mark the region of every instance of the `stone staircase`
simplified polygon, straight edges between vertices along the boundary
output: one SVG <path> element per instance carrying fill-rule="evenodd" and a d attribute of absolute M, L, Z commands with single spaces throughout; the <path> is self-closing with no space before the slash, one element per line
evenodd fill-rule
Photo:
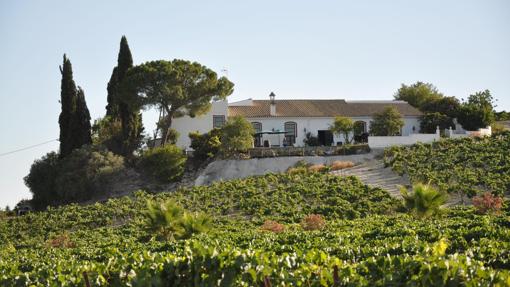
<path fill-rule="evenodd" d="M 389 168 L 385 168 L 382 160 L 371 160 L 349 168 L 331 172 L 334 174 L 341 176 L 357 176 L 364 184 L 374 187 L 378 187 L 388 191 L 389 194 L 398 198 L 402 198 L 400 192 L 399 186 L 403 186 L 410 187 L 410 181 L 404 176 L 400 176 Z"/>

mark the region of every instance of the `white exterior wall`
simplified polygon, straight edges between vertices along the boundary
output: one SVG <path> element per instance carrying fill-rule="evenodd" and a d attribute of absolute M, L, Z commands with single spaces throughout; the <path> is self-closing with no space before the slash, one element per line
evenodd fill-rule
<path fill-rule="evenodd" d="M 439 131 L 434 134 L 411 134 L 407 136 L 368 136 L 368 144 L 370 148 L 384 148 L 396 145 L 411 145 L 420 142 L 425 143 L 429 143 L 440 140 L 440 136 Z"/>
<path fill-rule="evenodd" d="M 333 123 L 334 118 L 330 117 L 326 118 L 312 117 L 274 117 L 270 118 L 264 117 L 262 118 L 246 118 L 250 122 L 260 122 L 262 125 L 262 130 L 265 131 L 275 130 L 284 131 L 284 124 L 289 121 L 296 122 L 297 126 L 297 133 L 295 146 L 302 146 L 304 145 L 303 141 L 307 132 L 311 132 L 312 136 L 317 136 L 317 130 L 328 130 L 330 125 Z M 402 135 L 406 136 L 413 133 L 413 127 L 415 128 L 415 132 L 419 132 L 419 117 L 404 117 L 405 126 L 402 129 Z M 353 117 L 352 121 L 364 121 L 368 132 L 370 128 L 371 117 Z M 334 135 L 334 146 L 338 141 L 345 142 L 343 135 Z M 277 144 L 277 136 L 268 136 L 272 144 Z M 351 138 L 352 140 L 352 133 Z"/>
<path fill-rule="evenodd" d="M 205 133 L 209 131 L 213 128 L 213 115 L 224 115 L 226 121 L 228 118 L 228 101 L 223 101 L 213 102 L 210 110 L 206 114 L 192 118 L 188 116 L 177 118 L 173 120 L 172 126 L 179 134 L 176 145 L 185 149 L 189 149 L 191 142 L 188 135 L 191 132 Z M 250 122 L 261 122 L 263 131 L 277 130 L 284 131 L 284 123 L 288 121 L 296 122 L 297 126 L 297 134 L 295 146 L 303 146 L 306 132 L 310 132 L 314 136 L 318 135 L 317 130 L 328 130 L 334 119 L 333 117 L 265 117 L 261 118 L 246 118 Z M 405 123 L 402 129 L 402 135 L 407 136 L 419 131 L 419 117 L 403 117 Z M 365 121 L 367 131 L 369 133 L 371 117 L 353 117 L 352 121 Z M 279 144 L 283 144 L 283 135 L 278 136 L 264 135 L 270 138 L 271 144 L 278 144 L 278 137 L 280 140 Z M 337 142 L 345 142 L 343 135 L 334 135 L 333 143 L 335 146 Z M 415 131 L 413 133 L 413 126 Z"/>
<path fill-rule="evenodd" d="M 481 128 L 477 131 L 471 131 L 461 130 L 463 131 L 449 129 L 445 129 L 445 135 L 450 138 L 457 138 L 472 137 L 476 137 L 491 136 L 492 134 L 492 128 L 493 127 L 489 126 L 486 128 Z"/>
<path fill-rule="evenodd" d="M 206 114 L 192 118 L 188 116 L 183 117 L 174 119 L 172 123 L 172 128 L 174 128 L 179 134 L 176 145 L 180 147 L 188 150 L 191 143 L 188 133 L 197 131 L 200 133 L 205 133 L 213 129 L 213 115 L 224 115 L 226 121 L 228 118 L 228 103 L 225 99 L 224 101 L 219 101 L 211 103 L 211 108 Z"/>
<path fill-rule="evenodd" d="M 419 133 L 420 129 L 420 117 L 416 116 L 412 117 L 403 117 L 404 121 L 404 125 L 402 129 L 402 136 L 407 136 L 412 134 Z M 413 128 L 414 126 L 414 130 L 413 132 Z"/>

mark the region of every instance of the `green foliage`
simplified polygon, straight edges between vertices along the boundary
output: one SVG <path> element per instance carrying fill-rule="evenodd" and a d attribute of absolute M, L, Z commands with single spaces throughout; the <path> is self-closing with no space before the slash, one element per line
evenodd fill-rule
<path fill-rule="evenodd" d="M 429 217 L 433 215 L 438 214 L 442 205 L 446 202 L 447 198 L 446 194 L 438 191 L 430 185 L 426 185 L 421 183 L 413 184 L 412 193 L 408 193 L 407 189 L 405 187 L 401 187 L 401 193 L 404 199 L 405 204 L 406 208 L 410 210 L 414 213 L 420 218 Z"/>
<path fill-rule="evenodd" d="M 409 175 L 412 182 L 430 182 L 441 189 L 450 192 L 460 193 L 461 196 L 466 195 L 471 196 L 485 191 L 489 191 L 498 195 L 502 195 L 510 189 L 510 153 L 510 133 L 481 138 L 468 138 L 453 140 L 444 140 L 431 144 L 418 144 L 408 147 L 394 147 L 385 151 L 385 162 L 399 173 Z"/>
<path fill-rule="evenodd" d="M 93 144 L 97 146 L 104 146 L 109 150 L 116 154 L 122 154 L 122 126 L 121 121 L 112 117 L 107 115 L 105 117 L 95 120 L 92 129 L 92 136 Z"/>
<path fill-rule="evenodd" d="M 398 200 L 392 198 L 382 189 L 366 187 L 355 177 L 344 178 L 322 173 L 311 173 L 304 176 L 300 174 L 275 174 L 225 182 L 214 183 L 210 186 L 199 186 L 175 194 L 178 200 L 186 209 L 206 212 L 211 215 L 221 215 L 236 214 L 249 217 L 260 224 L 266 219 L 276 220 L 283 223 L 299 223 L 303 217 L 309 214 L 322 214 L 326 219 L 333 218 L 355 218 L 368 216 L 372 214 L 393 213 L 399 206 Z M 196 202 L 203 203 L 207 206 L 207 211 L 200 207 L 196 208 Z"/>
<path fill-rule="evenodd" d="M 91 119 L 89 111 L 86 104 L 84 92 L 82 88 L 78 86 L 76 104 L 76 108 L 73 120 L 73 127 L 74 133 L 73 137 L 75 137 L 76 147 L 80 147 L 84 145 L 89 145 L 92 143 L 91 134 L 91 126 L 90 121 Z"/>
<path fill-rule="evenodd" d="M 420 108 L 420 110 L 426 113 L 439 113 L 452 119 L 457 117 L 459 110 L 461 105 L 459 100 L 454 97 L 443 97 L 430 101 L 424 102 Z"/>
<path fill-rule="evenodd" d="M 171 61 L 163 61 L 165 60 L 147 62 L 132 68 L 128 72 L 126 81 L 123 84 L 123 89 L 138 96 L 132 99 L 133 105 L 144 105 L 150 107 L 155 107 L 165 112 L 165 120 L 161 124 L 163 143 L 167 142 L 168 129 L 171 128 L 172 119 L 186 114 L 192 116 L 199 115 L 207 111 L 210 107 L 211 100 L 215 100 L 224 99 L 233 92 L 233 84 L 227 78 L 223 77 L 218 78 L 217 73 L 198 63 L 178 59 Z"/>
<path fill-rule="evenodd" d="M 59 155 L 53 151 L 44 155 L 41 159 L 35 160 L 30 169 L 29 174 L 24 179 L 26 185 L 30 190 L 33 196 L 33 202 L 34 208 L 40 210 L 53 203 L 56 196 L 56 187 L 55 182 L 59 172 Z"/>
<path fill-rule="evenodd" d="M 186 161 L 186 157 L 181 149 L 174 145 L 169 144 L 164 146 L 158 147 L 146 151 L 141 155 L 140 164 L 142 170 L 151 176 L 163 182 L 171 182 L 179 180 L 184 171 L 184 166 Z"/>
<path fill-rule="evenodd" d="M 497 123 L 499 122 L 493 122 L 495 123 L 491 124 L 491 129 L 492 135 L 496 135 L 505 133 L 507 130 L 507 129 L 504 125 Z"/>
<path fill-rule="evenodd" d="M 339 134 L 337 135 L 343 134 L 345 142 L 345 143 L 349 144 L 351 141 L 350 135 L 352 131 L 353 133 L 354 127 L 354 123 L 351 118 L 339 116 L 336 116 L 332 125 L 330 125 L 329 130 L 334 134 Z"/>
<path fill-rule="evenodd" d="M 60 134 L 59 138 L 60 144 L 60 157 L 65 157 L 70 154 L 73 150 L 79 148 L 92 142 L 91 138 L 90 115 L 85 101 L 84 92 L 80 87 L 76 88 L 76 85 L 73 79 L 72 65 L 69 59 L 64 55 L 63 66 L 59 67 L 62 75 L 61 86 L 61 97 L 60 101 L 61 105 L 61 113 L 59 117 Z"/>
<path fill-rule="evenodd" d="M 31 167 L 29 174 L 24 179 L 26 184 L 30 189 L 33 195 L 32 203 L 35 209 L 40 210 L 50 205 L 52 206 L 74 202 L 79 202 L 90 199 L 94 196 L 106 192 L 105 187 L 109 177 L 124 168 L 124 162 L 122 157 L 117 156 L 110 152 L 102 150 L 98 150 L 87 146 L 75 150 L 64 159 L 59 159 L 58 154 L 53 152 L 49 153 L 41 159 L 35 161 Z"/>
<path fill-rule="evenodd" d="M 198 213 L 188 213 L 181 207 L 171 200 L 168 201 L 157 203 L 150 201 L 147 204 L 147 211 L 148 227 L 151 233 L 156 233 L 158 238 L 167 240 L 184 239 L 190 238 L 193 234 L 197 234 L 207 232 L 211 227 L 211 218 L 204 214 Z"/>
<path fill-rule="evenodd" d="M 201 134 L 197 132 L 193 132 L 189 134 L 191 141 L 190 147 L 194 150 L 193 153 L 193 157 L 200 160 L 206 159 L 213 158 L 219 153 L 221 145 L 221 137 L 222 129 L 214 128 L 205 134 Z"/>
<path fill-rule="evenodd" d="M 119 106 L 116 100 L 116 95 L 118 83 L 117 80 L 117 67 L 116 65 L 113 69 L 112 74 L 109 81 L 107 85 L 107 97 L 106 116 L 107 116 L 120 121 L 119 110 Z"/>
<path fill-rule="evenodd" d="M 427 113 L 421 117 L 420 122 L 420 132 L 425 133 L 435 133 L 438 126 L 441 131 L 445 129 L 455 128 L 455 123 L 454 125 L 453 119 L 443 114 L 436 112 L 430 112 L 432 113 Z"/>
<path fill-rule="evenodd" d="M 72 136 L 71 123 L 76 105 L 76 85 L 73 79 L 72 65 L 69 59 L 68 59 L 64 53 L 63 60 L 63 64 L 60 69 L 62 75 L 61 86 L 61 96 L 60 100 L 61 106 L 61 112 L 59 116 L 60 136 L 59 135 L 60 147 L 60 155 L 63 157 L 71 153 L 72 149 L 74 148 L 72 144 Z"/>
<path fill-rule="evenodd" d="M 400 134 L 401 128 L 405 125 L 401 115 L 395 107 L 387 106 L 381 113 L 377 113 L 372 116 L 374 120 L 370 122 L 370 133 L 375 136 L 392 136 Z"/>
<path fill-rule="evenodd" d="M 105 188 L 110 177 L 116 173 L 124 169 L 124 159 L 108 151 L 93 148 L 87 146 L 74 150 L 69 156 L 59 162 L 58 174 L 55 179 L 55 195 L 51 205 L 57 205 L 83 201 L 107 192 Z"/>
<path fill-rule="evenodd" d="M 230 156 L 239 153 L 246 152 L 249 148 L 253 147 L 254 140 L 253 136 L 255 131 L 251 123 L 244 118 L 239 116 L 235 117 L 230 117 L 223 127 L 221 129 L 221 144 L 220 149 L 221 153 L 225 156 Z"/>
<path fill-rule="evenodd" d="M 493 123 L 495 119 L 494 108 L 494 101 L 489 89 L 469 96 L 467 102 L 462 103 L 458 116 L 458 120 L 465 130 L 474 131 L 480 128 L 485 128 Z"/>
<path fill-rule="evenodd" d="M 131 52 L 126 37 L 122 36 L 118 55 L 117 64 L 114 68 L 109 82 L 107 88 L 108 93 L 107 97 L 106 116 L 110 118 L 112 122 L 120 122 L 121 126 L 121 131 L 120 135 L 112 136 L 110 145 L 115 148 L 111 151 L 126 156 L 131 156 L 136 149 L 140 147 L 142 139 L 143 127 L 142 116 L 140 112 L 140 104 L 133 100 L 136 98 L 136 93 L 128 89 L 122 89 L 122 84 L 126 76 L 128 70 L 133 67 L 133 61 Z"/>
<path fill-rule="evenodd" d="M 138 192 L 134 197 L 125 197 L 85 206 L 71 205 L 7 220 L 0 222 L 0 286 L 85 286 L 83 272 L 87 272 L 92 286 L 217 286 L 259 286 L 267 276 L 273 285 L 332 286 L 334 266 L 338 269 L 339 286 L 346 286 L 491 286 L 508 284 L 510 264 L 510 232 L 508 228 L 508 210 L 501 218 L 476 214 L 472 208 L 447 209 L 442 217 L 432 217 L 425 220 L 418 220 L 406 214 L 386 214 L 388 200 L 397 205 L 385 192 L 364 186 L 355 179 L 318 174 L 304 176 L 270 175 L 220 183 L 207 187 L 198 187 L 153 195 Z M 172 200 L 187 210 L 207 212 L 213 222 L 208 233 L 195 234 L 189 239 L 168 241 L 146 240 L 155 234 L 147 227 L 147 200 L 156 204 Z M 317 209 L 335 208 L 340 203 L 339 211 L 320 213 L 328 222 L 322 231 L 305 232 L 296 225 L 303 217 Z M 267 220 L 285 222 L 288 230 L 280 233 L 260 232 L 260 225 Z M 71 242 L 75 248 L 50 247 L 45 243 L 66 234 L 66 242 Z M 345 219 L 352 204 L 358 211 L 372 210 L 359 218 Z"/>
<path fill-rule="evenodd" d="M 362 135 L 365 131 L 365 126 L 364 122 L 360 121 L 355 121 L 353 125 L 353 132 L 354 136 L 358 136 Z"/>
<path fill-rule="evenodd" d="M 509 121 L 510 119 L 510 112 L 505 111 L 501 111 L 499 112 L 495 112 L 495 120 L 498 121 Z"/>
<path fill-rule="evenodd" d="M 439 92 L 435 86 L 429 83 L 418 82 L 409 86 L 403 84 L 396 94 L 394 99 L 407 101 L 408 103 L 417 108 L 426 114 L 420 120 L 421 133 L 435 133 L 437 125 L 442 130 L 447 129 L 454 126 L 453 119 L 458 116 L 461 105 L 458 99 L 454 97 L 446 97 L 441 93 Z"/>
<path fill-rule="evenodd" d="M 433 102 L 442 98 L 443 94 L 440 93 L 435 86 L 430 83 L 416 82 L 416 83 L 408 86 L 404 84 L 401 85 L 401 87 L 394 96 L 395 100 L 400 100 L 408 102 L 411 105 L 421 110 L 423 106 L 431 102 Z"/>
<path fill-rule="evenodd" d="M 178 139 L 180 135 L 178 131 L 174 129 L 170 128 L 172 129 L 169 129 L 167 137 L 168 141 L 168 143 L 174 145 L 176 144 Z"/>

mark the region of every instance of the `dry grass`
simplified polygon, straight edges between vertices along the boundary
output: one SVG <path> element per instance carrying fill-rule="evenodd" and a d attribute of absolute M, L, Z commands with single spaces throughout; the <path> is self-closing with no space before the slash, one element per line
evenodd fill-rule
<path fill-rule="evenodd" d="M 48 247 L 59 248 L 72 248 L 76 247 L 75 243 L 71 240 L 68 232 L 64 232 L 63 234 L 58 235 L 55 237 L 47 241 L 46 244 Z"/>
<path fill-rule="evenodd" d="M 334 161 L 331 165 L 331 170 L 339 170 L 352 167 L 354 166 L 354 163 L 350 161 Z"/>
<path fill-rule="evenodd" d="M 270 220 L 266 220 L 262 226 L 260 228 L 261 230 L 276 233 L 280 233 L 285 231 L 285 226 L 275 221 Z"/>
<path fill-rule="evenodd" d="M 304 230 L 311 231 L 316 230 L 320 230 L 324 228 L 326 224 L 326 222 L 322 216 L 317 214 L 312 214 L 308 215 L 304 218 L 303 219 L 300 224 Z"/>
<path fill-rule="evenodd" d="M 315 164 L 308 167 L 308 169 L 309 172 L 323 172 L 327 170 L 329 168 L 323 164 Z"/>

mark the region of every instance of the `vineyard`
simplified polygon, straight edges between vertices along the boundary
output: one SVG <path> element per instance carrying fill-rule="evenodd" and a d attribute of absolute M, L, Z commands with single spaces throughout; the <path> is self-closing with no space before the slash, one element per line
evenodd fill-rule
<path fill-rule="evenodd" d="M 508 133 L 482 138 L 469 138 L 441 141 L 431 144 L 418 144 L 408 147 L 394 147 L 385 151 L 385 163 L 401 174 L 407 174 L 413 182 L 429 182 L 450 193 L 459 193 L 463 195 L 472 196 L 485 191 L 500 195 L 504 195 L 510 191 L 510 133 Z"/>
<path fill-rule="evenodd" d="M 264 282 L 273 286 L 371 286 L 392 285 L 429 286 L 510 286 L 510 211 L 506 206 L 500 215 L 479 215 L 471 207 L 459 207 L 445 210 L 442 214 L 425 220 L 420 220 L 406 213 L 401 202 L 391 197 L 383 190 L 366 186 L 354 177 L 340 177 L 318 173 L 270 175 L 217 183 L 210 186 L 179 190 L 174 193 L 151 194 L 138 191 L 134 197 L 124 197 L 86 206 L 71 205 L 0 221 L 0 286 L 84 286 L 88 283 L 92 286 L 264 286 Z M 188 239 L 158 240 L 147 230 L 147 201 L 164 202 L 171 199 L 190 212 L 204 212 L 213 220 L 211 231 L 195 235 Z M 323 229 L 308 231 L 299 224 L 309 214 L 321 215 L 326 224 Z M 260 229 L 267 219 L 282 224 L 283 230 L 273 232 Z"/>

